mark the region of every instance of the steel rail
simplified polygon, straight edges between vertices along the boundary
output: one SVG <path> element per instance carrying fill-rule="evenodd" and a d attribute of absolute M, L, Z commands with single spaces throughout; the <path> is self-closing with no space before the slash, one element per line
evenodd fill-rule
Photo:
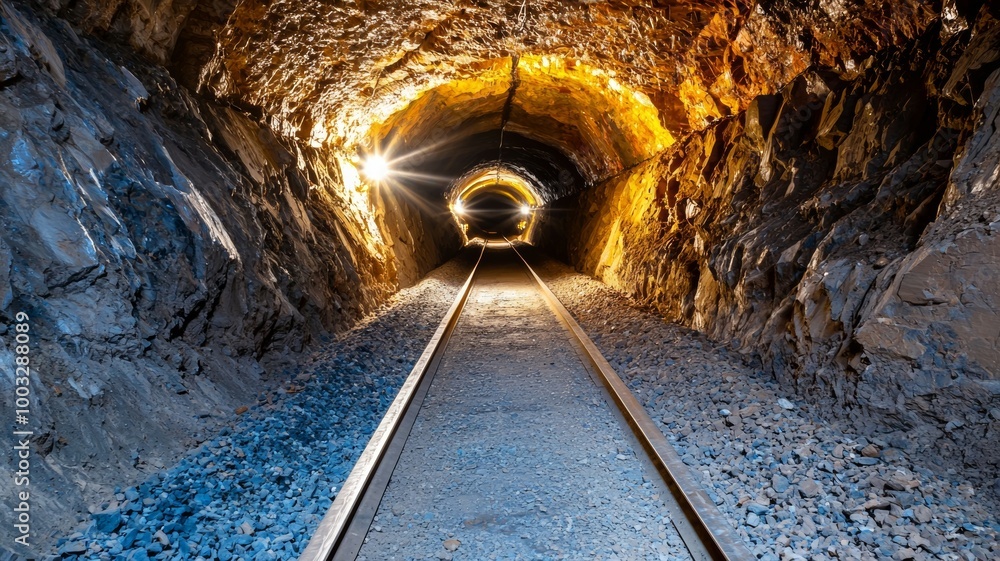
<path fill-rule="evenodd" d="M 403 384 L 326 514 L 301 555 L 298 561 L 354 560 L 358 554 L 413 423 L 420 405 L 470 294 L 473 281 L 487 246 L 484 244 L 474 267 L 430 341 Z"/>
<path fill-rule="evenodd" d="M 533 269 L 511 241 L 505 239 L 531 274 L 553 312 L 569 331 L 582 356 L 603 384 L 666 484 L 672 499 L 664 502 L 672 514 L 674 524 L 693 558 L 697 560 L 728 561 L 751 561 L 756 559 L 691 474 L 674 449 L 641 404 L 569 312 Z"/>

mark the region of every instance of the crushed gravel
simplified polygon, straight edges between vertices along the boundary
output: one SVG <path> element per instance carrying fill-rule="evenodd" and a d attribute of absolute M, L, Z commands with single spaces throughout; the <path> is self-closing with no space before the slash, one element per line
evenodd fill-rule
<path fill-rule="evenodd" d="M 276 393 L 264 395 L 229 427 L 187 455 L 178 464 L 129 489 L 120 489 L 93 513 L 89 525 L 57 542 L 58 555 L 65 559 L 144 561 L 148 559 L 269 561 L 299 557 L 391 401 L 440 322 L 471 267 L 467 259 L 458 258 L 432 272 L 416 286 L 401 291 L 376 316 L 318 350 Z"/>
<path fill-rule="evenodd" d="M 850 427 L 825 417 L 808 403 L 799 403 L 764 372 L 746 366 L 741 356 L 716 345 L 696 332 L 664 322 L 658 315 L 639 309 L 604 285 L 551 260 L 536 268 L 637 396 L 753 553 L 766 561 L 850 559 L 937 560 L 1000 560 L 998 514 L 957 471 L 944 477 L 921 465 L 919 456 L 906 454 L 907 443 L 857 435 Z"/>

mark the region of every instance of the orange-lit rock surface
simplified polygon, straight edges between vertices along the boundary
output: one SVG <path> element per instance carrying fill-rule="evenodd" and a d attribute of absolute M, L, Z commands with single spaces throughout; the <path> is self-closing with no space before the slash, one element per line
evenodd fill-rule
<path fill-rule="evenodd" d="M 688 324 L 749 353 L 759 353 L 765 367 L 787 385 L 864 425 L 924 436 L 921 452 L 950 463 L 956 458 L 983 470 L 987 484 L 995 477 L 998 457 L 996 420 L 988 414 L 1000 394 L 997 242 L 1000 214 L 997 195 L 996 120 L 1000 82 L 996 20 L 986 9 L 959 35 L 935 27 L 866 61 L 850 74 L 821 67 L 805 71 L 773 94 L 754 98 L 745 112 L 684 136 L 655 161 L 583 192 L 569 252 L 572 263 L 643 302 L 657 307 L 668 319 Z"/>

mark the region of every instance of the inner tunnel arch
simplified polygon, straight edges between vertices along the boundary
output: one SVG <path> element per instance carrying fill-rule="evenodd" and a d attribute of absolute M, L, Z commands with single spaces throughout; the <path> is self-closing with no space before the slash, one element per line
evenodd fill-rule
<path fill-rule="evenodd" d="M 500 236 L 519 239 L 531 243 L 537 231 L 537 214 L 543 211 L 541 207 L 543 200 L 529 178 L 499 164 L 476 167 L 457 180 L 447 195 L 449 206 L 466 242 L 470 239 L 478 237 L 486 238 Z"/>
<path fill-rule="evenodd" d="M 577 194 L 666 150 L 674 141 L 657 109 L 644 94 L 619 82 L 613 73 L 568 56 L 529 55 L 480 61 L 463 73 L 429 84 L 372 98 L 365 112 L 366 121 L 348 111 L 314 130 L 314 138 L 323 138 L 348 153 L 381 153 L 395 168 L 393 183 L 410 194 L 417 193 L 434 211 L 432 215 L 457 222 L 465 240 L 470 226 L 476 231 L 474 215 L 460 216 L 454 212 L 456 203 L 490 200 L 502 215 L 528 206 L 528 218 L 517 229 L 504 231 L 531 242 L 548 236 L 555 222 L 536 219 L 546 206 Z M 504 200 L 510 201 L 511 209 L 502 210 Z M 492 168 L 494 177 L 482 171 Z M 471 234 L 487 234 L 488 228 Z"/>

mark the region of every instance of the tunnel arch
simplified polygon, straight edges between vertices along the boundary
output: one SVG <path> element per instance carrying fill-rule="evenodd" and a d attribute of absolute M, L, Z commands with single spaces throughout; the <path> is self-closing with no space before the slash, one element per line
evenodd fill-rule
<path fill-rule="evenodd" d="M 537 231 L 537 214 L 543 211 L 541 207 L 544 203 L 531 179 L 510 168 L 494 164 L 478 166 L 457 180 L 447 193 L 450 209 L 464 236 L 464 241 L 477 237 L 490 237 L 501 236 L 531 242 Z"/>
<path fill-rule="evenodd" d="M 329 139 L 339 137 L 347 149 L 381 150 L 403 160 L 425 161 L 430 153 L 455 141 L 499 129 L 549 146 L 568 157 L 587 183 L 595 183 L 662 152 L 674 142 L 673 136 L 661 123 L 659 112 L 646 95 L 619 82 L 613 73 L 573 58 L 545 55 L 500 58 L 481 62 L 463 75 L 422 89 L 410 88 L 372 102 L 362 116 L 350 112 L 334 117 L 329 125 L 318 122 L 312 137 Z"/>
<path fill-rule="evenodd" d="M 418 193 L 430 207 L 454 211 L 456 203 L 491 185 L 480 172 L 486 168 L 503 171 L 484 194 L 511 195 L 511 200 L 530 209 L 526 220 L 507 234 L 517 234 L 524 240 L 535 240 L 556 222 L 535 219 L 544 206 L 578 193 L 665 151 L 675 140 L 661 122 L 659 112 L 646 95 L 622 84 L 609 72 L 568 56 L 528 55 L 480 61 L 464 74 L 423 89 L 414 87 L 370 103 L 363 118 L 349 111 L 326 123 L 317 122 L 312 137 L 328 142 L 335 135 L 348 154 L 380 153 L 395 166 L 396 180 L 407 193 Z M 476 221 L 450 212 L 464 236 Z M 464 194 L 452 192 L 463 180 L 475 190 Z"/>

